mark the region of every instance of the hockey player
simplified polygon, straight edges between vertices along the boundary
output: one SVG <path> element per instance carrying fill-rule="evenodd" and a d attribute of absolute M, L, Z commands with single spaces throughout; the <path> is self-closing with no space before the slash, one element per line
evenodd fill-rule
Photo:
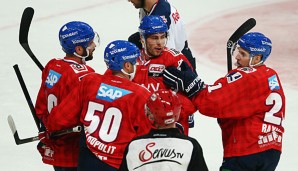
<path fill-rule="evenodd" d="M 157 15 L 161 17 L 167 25 L 169 29 L 169 35 L 167 45 L 168 48 L 173 48 L 177 50 L 182 52 L 187 58 L 191 64 L 195 71 L 196 69 L 196 63 L 195 59 L 192 55 L 191 51 L 188 46 L 187 36 L 185 30 L 183 21 L 177 9 L 173 6 L 166 0 L 127 0 L 130 2 L 135 6 L 135 8 L 139 9 L 139 15 L 140 21 L 142 20 L 144 16 L 149 15 Z M 130 36 L 129 41 L 138 44 L 141 49 L 141 46 L 138 32 Z"/>
<path fill-rule="evenodd" d="M 180 71 L 174 68 L 167 68 L 164 77 L 165 82 L 173 87 L 177 87 L 189 96 L 202 114 L 220 119 L 219 125 L 222 131 L 222 139 L 224 150 L 224 157 L 222 165 L 220 169 L 222 171 L 230 170 L 245 171 L 273 171 L 278 164 L 282 149 L 282 143 L 284 128 L 282 125 L 285 115 L 285 97 L 281 83 L 277 73 L 272 69 L 266 66 L 264 63 L 271 53 L 272 45 L 271 40 L 260 32 L 251 32 L 242 36 L 239 40 L 234 53 L 235 56 L 237 68 L 232 70 L 224 77 L 217 80 L 213 85 L 205 86 L 203 82 L 189 69 L 184 69 L 184 71 Z M 180 87 L 183 82 L 184 88 Z"/>
<path fill-rule="evenodd" d="M 48 140 L 48 134 L 46 131 L 47 118 L 52 109 L 54 108 L 69 94 L 70 90 L 77 86 L 83 76 L 94 71 L 93 69 L 85 64 L 85 61 L 93 59 L 93 52 L 96 46 L 98 38 L 91 26 L 86 23 L 78 21 L 72 21 L 62 26 L 59 32 L 59 40 L 63 50 L 67 55 L 63 58 L 54 58 L 48 62 L 42 73 L 42 83 L 37 98 L 35 107 L 37 116 L 40 118 L 42 125 L 42 132 L 39 133 L 40 141 L 38 145 L 38 149 L 42 156 L 43 162 L 54 166 L 54 171 L 73 171 L 77 170 L 79 147 L 79 133 L 72 133 L 53 139 Z M 57 118 L 58 121 L 61 118 Z M 54 119 L 53 122 L 57 122 Z"/>
<path fill-rule="evenodd" d="M 196 71 L 196 60 L 193 56 L 191 51 L 188 45 L 187 36 L 183 21 L 177 9 L 166 0 L 127 0 L 134 5 L 136 9 L 139 9 L 139 18 L 141 23 L 144 16 L 151 15 L 157 15 L 161 17 L 167 25 L 169 30 L 168 31 L 169 34 L 167 42 L 167 47 L 171 49 L 172 48 L 177 50 L 183 53 L 191 64 L 192 68 Z M 140 40 L 140 35 L 138 31 L 129 37 L 129 41 L 130 41 L 138 45 L 141 50 L 142 46 Z M 194 119 L 192 114 L 189 118 L 189 126 L 190 128 L 194 127 Z"/>
<path fill-rule="evenodd" d="M 153 92 L 159 89 L 170 89 L 170 87 L 166 86 L 163 82 L 162 74 L 165 67 L 173 66 L 177 67 L 183 62 L 181 61 L 186 61 L 188 65 L 190 65 L 188 61 L 184 55 L 180 52 L 174 49 L 170 49 L 166 47 L 167 40 L 168 36 L 168 30 L 167 26 L 163 21 L 161 17 L 159 16 L 150 15 L 143 18 L 139 27 L 139 31 L 141 36 L 141 40 L 143 47 L 141 51 L 141 55 L 138 59 L 138 69 L 135 77 L 133 81 L 146 87 L 152 92 Z M 187 136 L 188 133 L 188 127 L 189 129 L 188 119 L 189 115 L 193 114 L 196 110 L 195 106 L 191 102 L 186 96 L 182 94 L 178 94 L 179 97 L 183 105 L 180 120 L 179 118 L 179 123 L 181 123 L 184 128 L 184 131 Z"/>
<path fill-rule="evenodd" d="M 72 127 L 81 123 L 84 127 L 83 135 L 85 139 L 82 143 L 86 143 L 88 146 L 81 146 L 80 151 L 78 171 L 98 171 L 102 170 L 109 171 L 117 171 L 120 166 L 125 148 L 130 141 L 137 136 L 145 134 L 149 132 L 151 125 L 145 114 L 144 106 L 150 95 L 149 91 L 143 87 L 130 81 L 134 77 L 136 60 L 140 53 L 138 48 L 133 44 L 127 41 L 118 40 L 109 43 L 105 49 L 104 56 L 104 60 L 107 66 L 112 72 L 112 74 L 102 75 L 96 73 L 85 76 L 79 86 L 74 87 L 71 93 L 66 99 L 62 101 L 60 105 L 53 109 L 48 119 L 48 130 L 51 131 L 61 130 Z"/>
<path fill-rule="evenodd" d="M 151 130 L 149 134 L 142 136 L 136 138 L 130 142 L 125 151 L 125 155 L 121 166 L 120 171 L 145 171 L 149 170 L 164 171 L 170 171 L 174 170 L 185 171 L 208 171 L 203 155 L 203 151 L 199 143 L 194 139 L 180 133 L 180 131 L 176 128 L 175 123 L 179 117 L 181 109 L 181 104 L 178 98 L 171 90 L 161 89 L 153 93 L 146 103 L 146 112 L 147 116 L 155 128 Z"/>

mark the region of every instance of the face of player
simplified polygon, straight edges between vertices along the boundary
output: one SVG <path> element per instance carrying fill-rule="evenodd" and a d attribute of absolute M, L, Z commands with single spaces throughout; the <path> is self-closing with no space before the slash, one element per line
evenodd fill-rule
<path fill-rule="evenodd" d="M 235 65 L 238 67 L 245 67 L 254 66 L 254 65 L 259 63 L 261 59 L 261 57 L 262 56 L 258 55 L 251 57 L 249 52 L 248 52 L 242 48 L 238 46 L 237 48 L 236 46 L 235 53 L 234 51 L 233 55 L 236 55 L 235 58 L 237 61 Z M 249 59 L 252 58 L 251 60 Z"/>
<path fill-rule="evenodd" d="M 148 36 L 145 41 L 146 41 L 146 51 L 148 56 L 153 57 L 157 57 L 161 55 L 165 47 L 167 39 L 166 34 L 167 33 L 156 33 L 158 34 L 153 34 Z"/>
<path fill-rule="evenodd" d="M 128 0 L 128 2 L 130 2 L 134 5 L 136 9 L 142 8 L 142 4 L 143 6 L 142 1 L 143 0 Z"/>

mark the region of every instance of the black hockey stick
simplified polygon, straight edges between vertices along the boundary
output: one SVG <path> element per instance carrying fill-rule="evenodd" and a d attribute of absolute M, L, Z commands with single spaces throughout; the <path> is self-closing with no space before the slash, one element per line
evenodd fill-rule
<path fill-rule="evenodd" d="M 39 68 L 41 71 L 45 68 L 43 66 L 36 57 L 31 50 L 29 45 L 28 42 L 28 36 L 29 30 L 34 13 L 34 9 L 31 7 L 27 7 L 24 11 L 22 15 L 20 26 L 19 35 L 19 42 L 23 48 L 35 63 Z"/>
<path fill-rule="evenodd" d="M 8 123 L 12 132 L 15 141 L 17 145 L 18 145 L 35 141 L 39 140 L 39 138 L 38 136 L 22 139 L 21 140 L 18 134 L 18 130 L 17 132 L 16 126 L 13 119 L 11 115 L 9 115 L 8 118 Z M 81 126 L 77 126 L 69 129 L 53 132 L 50 136 L 52 138 L 57 137 L 70 133 L 76 132 L 80 132 L 81 130 Z"/>
<path fill-rule="evenodd" d="M 256 24 L 256 20 L 254 18 L 250 18 L 241 25 L 231 36 L 227 42 L 227 65 L 228 73 L 232 68 L 232 55 L 234 48 L 234 47 L 236 43 L 242 35 L 243 35 L 253 28 Z"/>
<path fill-rule="evenodd" d="M 23 78 L 19 69 L 18 65 L 16 63 L 13 67 L 17 76 L 18 80 L 20 84 L 25 97 L 28 105 L 29 107 L 35 122 L 37 127 L 40 132 L 41 130 L 40 125 L 40 121 L 36 114 L 36 112 L 30 96 L 28 90 L 26 86 Z"/>

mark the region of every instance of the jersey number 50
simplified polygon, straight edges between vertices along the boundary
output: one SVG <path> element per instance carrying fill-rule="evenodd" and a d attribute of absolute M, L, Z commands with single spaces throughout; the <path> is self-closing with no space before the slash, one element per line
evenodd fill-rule
<path fill-rule="evenodd" d="M 114 107 L 111 107 L 106 110 L 103 114 L 104 106 L 105 105 L 93 102 L 89 102 L 88 109 L 85 117 L 84 120 L 88 122 L 90 121 L 90 125 L 87 128 L 88 132 L 91 134 L 97 130 L 100 125 L 99 136 L 103 141 L 107 142 L 111 142 L 115 140 L 118 134 L 121 123 L 122 118 L 122 114 L 120 110 Z M 97 111 L 98 111 L 105 116 L 103 118 L 102 121 L 101 121 L 99 116 L 95 115 L 96 110 Z M 100 124 L 100 122 L 101 123 L 101 127 Z"/>

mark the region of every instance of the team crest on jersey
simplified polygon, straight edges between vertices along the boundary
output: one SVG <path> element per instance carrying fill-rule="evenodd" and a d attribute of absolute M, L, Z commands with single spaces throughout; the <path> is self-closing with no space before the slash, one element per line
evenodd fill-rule
<path fill-rule="evenodd" d="M 231 83 L 241 78 L 242 78 L 242 74 L 239 72 L 233 72 L 231 73 L 226 76 L 228 84 L 229 83 Z"/>
<path fill-rule="evenodd" d="M 70 65 L 72 69 L 73 69 L 75 73 L 78 73 L 88 71 L 87 67 L 85 65 L 77 64 L 72 64 Z"/>
<path fill-rule="evenodd" d="M 45 84 L 47 88 L 52 88 L 59 80 L 61 76 L 61 74 L 52 70 L 50 70 L 46 79 Z"/>
<path fill-rule="evenodd" d="M 280 86 L 276 75 L 274 75 L 268 78 L 268 82 L 270 90 L 279 90 L 280 88 Z"/>
<path fill-rule="evenodd" d="M 106 101 L 111 102 L 120 98 L 124 96 L 132 93 L 133 92 L 123 89 L 113 86 L 103 83 L 102 82 L 99 88 L 97 93 L 96 98 L 99 99 Z"/>

